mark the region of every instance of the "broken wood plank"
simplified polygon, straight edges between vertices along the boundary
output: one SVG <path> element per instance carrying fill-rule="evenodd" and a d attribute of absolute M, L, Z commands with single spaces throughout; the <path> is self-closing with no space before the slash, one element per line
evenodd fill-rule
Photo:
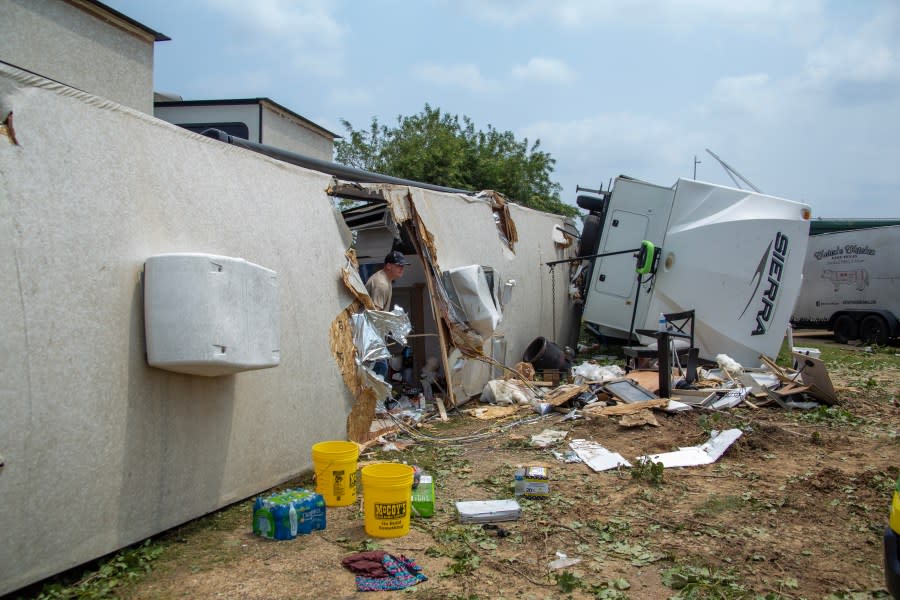
<path fill-rule="evenodd" d="M 661 427 L 650 409 L 644 409 L 633 414 L 623 415 L 619 422 L 619 426 L 629 428 L 638 427 L 644 425 L 649 425 L 655 427 Z"/>
<path fill-rule="evenodd" d="M 639 370 L 632 370 L 625 376 L 630 379 L 631 379 L 641 386 L 654 394 L 657 394 L 659 390 L 659 374 L 657 371 Z"/>
<path fill-rule="evenodd" d="M 637 402 L 629 404 L 620 404 L 613 406 L 591 408 L 590 404 L 582 409 L 582 414 L 593 416 L 619 416 L 629 414 L 633 414 L 645 409 L 654 408 L 662 408 L 668 405 L 670 399 L 664 398 Z"/>
<path fill-rule="evenodd" d="M 525 406 L 519 405 L 513 405 L 511 406 L 489 406 L 463 410 L 463 412 L 479 419 L 486 420 L 497 419 L 515 414 Z"/>
<path fill-rule="evenodd" d="M 448 418 L 444 402 L 442 398 L 435 398 L 435 402 L 438 408 L 440 416 L 441 421 L 446 422 L 448 421 Z"/>
<path fill-rule="evenodd" d="M 563 404 L 569 400 L 589 389 L 587 385 L 569 384 L 565 384 L 556 388 L 545 395 L 542 401 L 555 407 Z"/>

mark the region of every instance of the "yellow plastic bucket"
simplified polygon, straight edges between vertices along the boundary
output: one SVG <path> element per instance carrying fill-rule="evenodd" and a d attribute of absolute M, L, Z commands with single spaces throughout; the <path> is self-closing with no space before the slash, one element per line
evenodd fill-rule
<path fill-rule="evenodd" d="M 359 446 L 353 442 L 343 441 L 325 441 L 317 443 L 312 446 L 312 457 L 315 471 L 316 485 L 316 492 L 324 497 L 326 506 L 330 507 L 351 505 L 356 502 L 357 472 L 357 462 L 359 454 Z"/>
<path fill-rule="evenodd" d="M 361 471 L 364 511 L 365 531 L 368 536 L 386 538 L 399 537 L 408 534 L 410 525 L 411 495 L 414 473 L 413 467 L 404 464 L 392 463 L 382 463 L 365 466 Z"/>

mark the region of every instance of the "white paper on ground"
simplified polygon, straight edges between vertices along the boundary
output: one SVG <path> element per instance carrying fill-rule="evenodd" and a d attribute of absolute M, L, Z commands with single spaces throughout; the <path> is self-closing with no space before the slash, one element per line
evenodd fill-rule
<path fill-rule="evenodd" d="M 532 435 L 530 443 L 533 446 L 541 448 L 545 448 L 561 441 L 567 436 L 567 431 L 562 431 L 549 429 L 545 429 L 539 434 Z"/>
<path fill-rule="evenodd" d="M 686 411 L 694 410 L 689 404 L 670 399 L 668 404 L 663 410 L 670 413 Z"/>
<path fill-rule="evenodd" d="M 570 441 L 570 447 L 578 456 L 585 463 L 592 469 L 597 472 L 608 470 L 621 466 L 631 467 L 631 464 L 618 453 L 609 451 L 599 444 L 581 439 Z"/>
<path fill-rule="evenodd" d="M 743 433 L 738 429 L 730 429 L 722 432 L 713 431 L 709 440 L 700 446 L 682 448 L 674 452 L 639 457 L 637 460 L 648 459 L 656 463 L 662 463 L 665 468 L 676 467 L 696 466 L 710 464 L 718 460 L 722 455 Z"/>

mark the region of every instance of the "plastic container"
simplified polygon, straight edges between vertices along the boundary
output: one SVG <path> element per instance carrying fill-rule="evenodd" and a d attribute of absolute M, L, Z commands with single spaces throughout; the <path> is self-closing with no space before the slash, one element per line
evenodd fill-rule
<path fill-rule="evenodd" d="M 252 527 L 254 534 L 270 539 L 281 540 L 292 540 L 299 534 L 308 534 L 315 530 L 324 530 L 326 526 L 326 509 L 323 497 L 319 494 L 300 488 L 291 489 L 264 497 L 257 497 L 254 503 Z"/>
<path fill-rule="evenodd" d="M 312 445 L 312 457 L 314 465 L 316 482 L 316 492 L 323 496 L 326 506 L 333 507 L 350 505 L 356 502 L 357 475 L 357 462 L 359 454 L 359 446 L 353 442 L 343 441 L 325 441 Z"/>
<path fill-rule="evenodd" d="M 519 466 L 516 470 L 515 475 L 515 493 L 516 497 L 534 498 L 543 498 L 549 496 L 549 477 L 546 467 L 533 466 L 523 467 Z"/>
<path fill-rule="evenodd" d="M 520 466 L 516 468 L 514 476 L 514 492 L 516 497 L 521 497 L 524 493 L 525 486 L 524 477 L 525 472 L 525 468 Z"/>
<path fill-rule="evenodd" d="M 412 490 L 411 499 L 411 503 L 412 515 L 418 517 L 430 517 L 434 515 L 435 509 L 434 486 L 432 475 L 421 474 L 418 485 Z"/>
<path fill-rule="evenodd" d="M 548 370 L 568 371 L 571 366 L 571 362 L 566 356 L 565 351 L 556 344 L 543 337 L 538 337 L 528 346 L 523 354 L 522 361 L 531 363 L 534 368 L 541 371 Z"/>
<path fill-rule="evenodd" d="M 412 486 L 415 471 L 412 466 L 395 463 L 380 463 L 365 466 L 361 471 L 363 497 L 365 533 L 370 536 L 384 538 L 400 537 L 409 533 Z"/>

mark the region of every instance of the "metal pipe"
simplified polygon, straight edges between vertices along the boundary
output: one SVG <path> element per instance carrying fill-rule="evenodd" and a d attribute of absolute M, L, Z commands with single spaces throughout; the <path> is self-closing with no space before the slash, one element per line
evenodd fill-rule
<path fill-rule="evenodd" d="M 329 174 L 341 179 L 361 183 L 383 183 L 404 185 L 442 192 L 474 195 L 474 191 L 453 188 L 389 176 L 342 165 L 328 161 L 302 155 L 266 145 L 253 142 L 232 136 L 220 130 L 212 128 L 203 131 L 202 135 L 243 148 L 286 162 L 309 169 Z"/>
<path fill-rule="evenodd" d="M 642 248 L 638 248 L 634 249 L 631 249 L 583 256 L 546 262 L 545 265 L 551 267 L 558 264 L 579 261 L 601 257 L 603 257 L 639 252 Z"/>

